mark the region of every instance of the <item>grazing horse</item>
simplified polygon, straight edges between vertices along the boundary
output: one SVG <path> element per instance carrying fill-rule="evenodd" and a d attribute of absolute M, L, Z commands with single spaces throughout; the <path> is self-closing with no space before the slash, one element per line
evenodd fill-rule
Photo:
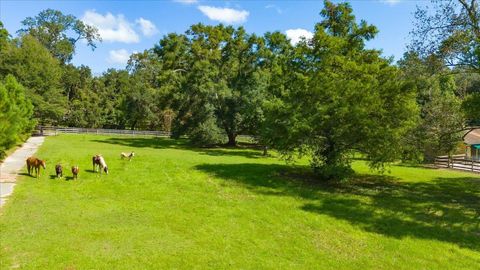
<path fill-rule="evenodd" d="M 77 166 L 72 166 L 71 172 L 72 171 L 74 181 L 76 179 L 78 179 L 79 167 Z"/>
<path fill-rule="evenodd" d="M 59 164 L 58 163 L 55 167 L 56 175 L 57 178 L 59 178 L 63 177 L 63 170 L 61 165 Z"/>
<path fill-rule="evenodd" d="M 102 169 L 107 175 L 108 173 L 108 168 L 106 163 L 102 155 L 96 155 L 92 157 L 93 170 L 96 172 L 96 167 L 98 166 L 100 174 L 101 174 Z"/>
<path fill-rule="evenodd" d="M 28 157 L 26 161 L 28 173 L 30 176 L 33 171 L 32 169 L 35 169 L 36 177 L 37 179 L 40 175 L 40 167 L 44 167 L 42 168 L 46 169 L 46 164 L 45 160 L 41 160 L 35 157 Z"/>
<path fill-rule="evenodd" d="M 120 155 L 122 160 L 123 159 L 128 158 L 129 162 L 135 155 L 135 154 L 136 153 L 132 152 L 129 154 L 122 152 Z"/>

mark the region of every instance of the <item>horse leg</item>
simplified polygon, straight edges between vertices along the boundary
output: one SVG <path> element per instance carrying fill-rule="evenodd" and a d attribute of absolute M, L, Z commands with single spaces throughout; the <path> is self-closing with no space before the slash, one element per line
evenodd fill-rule
<path fill-rule="evenodd" d="M 30 170 L 30 165 L 27 161 L 27 170 L 29 175 L 31 175 Z"/>

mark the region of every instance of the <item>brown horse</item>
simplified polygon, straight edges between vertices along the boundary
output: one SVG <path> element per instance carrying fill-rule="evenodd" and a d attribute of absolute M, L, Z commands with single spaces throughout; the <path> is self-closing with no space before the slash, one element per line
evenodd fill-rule
<path fill-rule="evenodd" d="M 98 166 L 100 174 L 101 174 L 102 169 L 107 175 L 108 173 L 108 168 L 106 163 L 103 157 L 103 156 L 96 154 L 98 155 L 93 156 L 92 159 L 93 170 L 96 172 L 97 171 L 96 168 Z"/>
<path fill-rule="evenodd" d="M 73 166 L 72 169 L 73 179 L 75 179 L 73 180 L 78 179 L 79 167 L 77 166 Z"/>
<path fill-rule="evenodd" d="M 56 174 L 57 178 L 62 178 L 63 176 L 63 169 L 61 165 L 59 164 L 58 163 L 55 167 Z"/>
<path fill-rule="evenodd" d="M 45 160 L 41 160 L 35 157 L 28 157 L 26 161 L 28 173 L 30 176 L 33 171 L 32 169 L 35 169 L 36 177 L 37 179 L 40 175 L 40 167 L 44 167 L 42 168 L 46 169 L 46 162 Z"/>

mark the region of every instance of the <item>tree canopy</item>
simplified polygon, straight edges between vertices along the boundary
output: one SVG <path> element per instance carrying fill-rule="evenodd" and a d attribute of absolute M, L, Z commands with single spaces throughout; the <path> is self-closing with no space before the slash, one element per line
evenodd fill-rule
<path fill-rule="evenodd" d="M 311 41 L 303 41 L 296 49 L 296 53 L 289 63 L 290 77 L 284 89 L 271 100 L 267 102 L 268 111 L 264 135 L 272 145 L 290 157 L 298 153 L 310 156 L 313 169 L 324 178 L 342 178 L 351 172 L 349 161 L 351 154 L 357 151 L 365 155 L 374 167 L 379 167 L 388 161 L 392 161 L 398 157 L 401 138 L 412 125 L 416 110 L 414 90 L 399 79 L 398 69 L 390 65 L 389 61 L 381 58 L 379 51 L 364 49 L 364 42 L 374 37 L 377 32 L 376 28 L 364 22 L 356 23 L 350 6 L 346 3 L 336 5 L 326 1 L 326 7 L 321 13 L 324 20 L 316 25 L 314 35 Z"/>
<path fill-rule="evenodd" d="M 0 157 L 3 157 L 5 150 L 14 145 L 20 138 L 24 134 L 28 133 L 32 129 L 33 125 L 31 118 L 33 110 L 33 107 L 26 95 L 24 87 L 20 84 L 17 81 L 12 75 L 9 75 L 0 82 Z"/>
<path fill-rule="evenodd" d="M 80 40 L 85 40 L 88 46 L 92 47 L 92 50 L 96 48 L 96 41 L 101 41 L 101 39 L 97 29 L 93 26 L 86 24 L 72 15 L 64 15 L 61 11 L 50 9 L 42 10 L 36 17 L 28 17 L 22 21 L 23 28 L 18 31 L 21 34 L 27 34 L 34 37 L 46 48 L 50 51 L 53 56 L 60 60 L 61 63 L 66 63 L 70 62 L 75 52 L 76 43 Z"/>
<path fill-rule="evenodd" d="M 480 73 L 480 12 L 479 5 L 477 0 L 465 1 L 467 0 L 449 0 L 447 1 L 430 1 L 433 7 L 429 9 L 419 7 L 415 14 L 416 21 L 415 26 L 412 32 L 413 40 L 409 47 L 409 50 L 416 53 L 421 59 L 429 59 L 448 67 L 452 70 L 443 70 L 443 72 L 452 72 L 457 74 Z M 462 105 L 464 117 L 466 118 L 465 125 L 472 125 L 480 123 L 480 119 L 476 109 L 480 107 L 480 98 L 478 98 L 478 88 L 461 94 L 464 104 Z M 470 81 L 475 81 L 474 77 L 468 75 L 472 80 Z"/>

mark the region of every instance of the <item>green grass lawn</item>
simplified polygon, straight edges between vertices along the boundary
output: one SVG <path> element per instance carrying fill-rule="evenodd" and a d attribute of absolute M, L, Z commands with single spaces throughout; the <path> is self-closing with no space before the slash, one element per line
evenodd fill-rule
<path fill-rule="evenodd" d="M 37 156 L 47 159 L 47 171 L 37 180 L 25 175 L 20 178 L 14 194 L 0 211 L 0 269 L 206 269 L 424 269 L 480 269 L 480 175 L 415 167 L 393 166 L 389 174 L 381 176 L 369 171 L 362 161 L 353 164 L 358 174 L 354 181 L 340 185 L 315 184 L 297 176 L 306 166 L 288 166 L 278 159 L 261 157 L 261 150 L 237 149 L 190 149 L 184 142 L 165 139 L 72 135 L 48 137 Z M 78 181 L 54 180 L 54 165 L 60 161 L 70 177 L 70 166 L 79 164 L 81 170 Z M 91 172 L 91 156 L 97 153 L 104 154 L 111 174 L 100 176 Z M 137 154 L 131 162 L 120 160 L 119 153 L 133 150 Z"/>

